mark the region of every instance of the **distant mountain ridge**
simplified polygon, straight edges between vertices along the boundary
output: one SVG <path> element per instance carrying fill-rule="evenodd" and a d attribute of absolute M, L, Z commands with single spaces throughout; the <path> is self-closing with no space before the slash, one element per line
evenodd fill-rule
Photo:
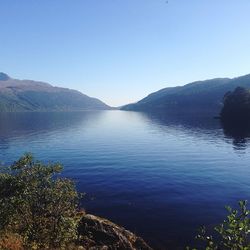
<path fill-rule="evenodd" d="M 47 83 L 42 82 L 38 81 L 28 80 L 20 80 L 11 78 L 7 74 L 0 72 L 0 111 L 45 111 L 70 111 L 93 110 L 97 110 L 112 109 L 103 102 L 95 98 L 90 97 L 81 93 L 81 92 L 74 90 L 65 88 L 55 87 Z"/>
<path fill-rule="evenodd" d="M 204 114 L 217 115 L 219 114 L 223 104 L 222 105 L 223 98 L 226 92 L 234 90 L 238 86 L 246 88 L 250 88 L 250 74 L 232 79 L 228 78 L 218 78 L 209 80 L 192 82 L 183 86 L 171 87 L 162 89 L 149 95 L 136 103 L 126 105 L 121 108 L 123 110 L 146 111 L 158 112 L 163 112 L 171 114 Z"/>

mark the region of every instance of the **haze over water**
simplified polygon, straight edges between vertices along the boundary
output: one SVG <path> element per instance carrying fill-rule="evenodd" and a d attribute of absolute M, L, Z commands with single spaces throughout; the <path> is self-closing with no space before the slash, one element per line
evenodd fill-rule
<path fill-rule="evenodd" d="M 89 213 L 93 213 L 109 219 L 121 225 L 143 237 L 153 247 L 157 249 L 183 249 L 195 235 L 198 227 L 204 224 L 210 228 L 224 218 L 225 214 L 224 204 L 236 206 L 237 201 L 241 199 L 249 199 L 250 191 L 250 165 L 249 142 L 247 133 L 235 134 L 231 131 L 224 131 L 219 122 L 210 117 L 206 118 L 200 118 L 168 117 L 161 115 L 121 111 L 95 111 L 97 112 L 49 113 L 0 113 L 0 159 L 3 164 L 8 164 L 19 158 L 25 152 L 32 152 L 37 159 L 44 161 L 60 162 L 65 166 L 63 174 L 76 180 L 79 191 L 87 193 L 83 205 Z"/>

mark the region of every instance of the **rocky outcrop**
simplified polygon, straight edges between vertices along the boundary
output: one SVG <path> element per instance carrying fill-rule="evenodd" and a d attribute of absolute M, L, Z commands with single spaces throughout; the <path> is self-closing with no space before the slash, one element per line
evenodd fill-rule
<path fill-rule="evenodd" d="M 101 218 L 90 214 L 87 214 L 83 216 L 79 226 L 79 232 L 81 245 L 87 250 L 153 250 L 145 242 L 142 238 L 138 237 L 131 232 L 113 223 L 106 219 Z"/>

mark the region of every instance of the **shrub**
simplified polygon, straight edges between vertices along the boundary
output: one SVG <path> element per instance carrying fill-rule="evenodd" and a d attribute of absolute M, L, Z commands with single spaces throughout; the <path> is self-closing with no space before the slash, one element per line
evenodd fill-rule
<path fill-rule="evenodd" d="M 207 250 L 250 250 L 250 240 L 249 236 L 250 230 L 250 220 L 249 216 L 250 212 L 247 208 L 247 201 L 239 201 L 239 210 L 235 210 L 227 206 L 226 208 L 229 214 L 226 219 L 222 223 L 215 227 L 216 234 L 214 238 L 212 235 L 207 235 L 205 226 L 200 229 L 200 233 L 195 237 L 203 242 L 203 248 Z M 191 248 L 186 248 L 189 249 Z"/>
<path fill-rule="evenodd" d="M 27 154 L 22 157 L 10 167 L 0 167 L 0 231 L 3 234 L 7 233 L 13 235 L 19 235 L 24 246 L 29 249 L 48 248 L 63 248 L 67 243 L 72 241 L 77 238 L 77 228 L 80 217 L 78 211 L 79 196 L 76 190 L 74 182 L 65 178 L 59 178 L 58 175 L 62 170 L 61 164 L 49 164 L 45 165 L 38 161 L 34 161 L 32 155 Z M 0 242 L 7 242 L 6 237 L 2 237 Z"/>

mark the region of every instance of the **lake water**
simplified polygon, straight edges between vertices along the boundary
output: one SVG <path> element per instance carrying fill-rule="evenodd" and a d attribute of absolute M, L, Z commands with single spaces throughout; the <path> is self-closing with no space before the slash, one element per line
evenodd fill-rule
<path fill-rule="evenodd" d="M 20 157 L 25 152 L 32 152 L 38 160 L 60 162 L 64 165 L 64 175 L 76 179 L 79 191 L 87 193 L 83 204 L 87 211 L 107 218 L 123 226 L 141 236 L 156 249 L 183 249 L 187 244 L 191 244 L 197 229 L 200 225 L 205 224 L 210 228 L 215 224 L 221 221 L 225 214 L 224 204 L 236 206 L 239 199 L 249 199 L 250 191 L 250 151 L 248 135 L 247 131 L 224 131 L 218 120 L 211 118 L 203 118 L 165 117 L 167 116 L 124 111 L 98 111 L 94 112 L 54 113 L 0 113 L 0 158 L 3 164 L 8 164 Z"/>

